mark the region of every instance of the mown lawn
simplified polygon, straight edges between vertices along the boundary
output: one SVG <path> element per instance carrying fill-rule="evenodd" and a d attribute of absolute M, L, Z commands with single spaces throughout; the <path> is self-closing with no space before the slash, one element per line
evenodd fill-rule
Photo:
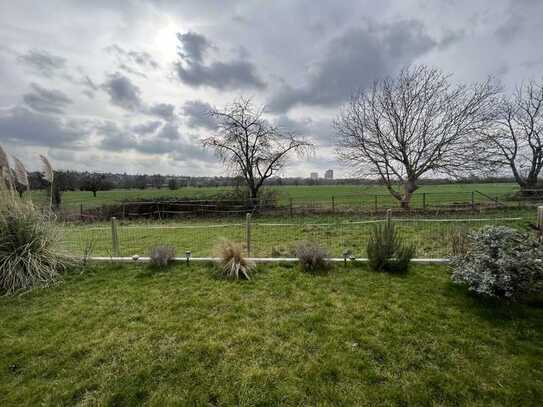
<path fill-rule="evenodd" d="M 59 286 L 0 300 L 0 405 L 274 405 L 540 405 L 543 395 L 543 304 L 503 305 L 474 298 L 461 287 L 451 286 L 446 268 L 434 266 L 416 267 L 405 277 L 372 273 L 363 268 L 338 267 L 328 276 L 302 275 L 295 266 L 262 266 L 251 282 L 227 282 L 214 277 L 212 265 L 180 265 L 159 273 L 143 265 L 95 266 L 80 274 L 70 276 Z"/>

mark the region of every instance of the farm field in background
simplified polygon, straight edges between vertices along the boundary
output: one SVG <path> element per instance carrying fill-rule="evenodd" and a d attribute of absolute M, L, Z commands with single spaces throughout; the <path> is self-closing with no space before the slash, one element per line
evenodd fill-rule
<path fill-rule="evenodd" d="M 315 202 L 330 203 L 333 196 L 338 205 L 360 205 L 371 206 L 375 204 L 375 195 L 379 195 L 377 199 L 377 204 L 390 206 L 397 205 L 397 201 L 392 198 L 384 186 L 368 185 L 336 185 L 298 186 L 289 185 L 267 187 L 279 194 L 279 205 L 288 205 L 291 198 L 296 206 Z M 82 203 L 86 209 L 125 200 L 133 200 L 162 197 L 201 198 L 209 197 L 219 193 L 234 189 L 231 187 L 186 187 L 175 190 L 170 190 L 166 188 L 158 189 L 131 190 L 121 189 L 106 191 L 99 191 L 96 198 L 91 192 L 83 191 L 65 191 L 62 196 L 64 209 L 77 211 Z M 412 200 L 414 207 L 421 206 L 423 193 L 427 194 L 426 200 L 428 205 L 441 205 L 471 201 L 471 191 L 478 191 L 490 198 L 477 194 L 475 198 L 477 202 L 486 201 L 497 198 L 502 198 L 507 195 L 518 191 L 518 185 L 513 183 L 495 183 L 459 184 L 425 185 L 418 190 Z M 34 191 L 32 195 L 34 200 L 46 202 L 45 191 Z"/>

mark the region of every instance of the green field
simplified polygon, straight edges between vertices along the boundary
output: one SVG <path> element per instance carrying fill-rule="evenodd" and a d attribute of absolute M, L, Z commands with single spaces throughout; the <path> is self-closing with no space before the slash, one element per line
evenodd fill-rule
<path fill-rule="evenodd" d="M 543 309 L 540 304 L 501 304 L 476 299 L 463 288 L 451 285 L 446 267 L 416 267 L 404 277 L 369 272 L 364 268 L 338 267 L 328 276 L 304 275 L 294 266 L 262 267 L 250 282 L 228 282 L 214 277 L 212 265 L 179 265 L 160 273 L 143 266 L 107 266 L 94 267 L 67 277 L 65 283 L 20 296 L 0 298 L 0 406 L 88 406 L 255 405 L 344 405 L 537 406 L 543 398 Z"/>
<path fill-rule="evenodd" d="M 333 197 L 336 205 L 363 205 L 371 208 L 376 203 L 380 206 L 396 206 L 397 202 L 391 197 L 385 187 L 370 185 L 363 186 L 345 185 L 331 186 L 321 185 L 319 186 L 281 186 L 268 188 L 278 192 L 280 205 L 289 205 L 292 198 L 294 205 L 305 205 L 313 203 L 320 203 L 324 205 L 330 205 Z M 77 191 L 70 191 L 63 193 L 63 207 L 72 210 L 78 210 L 81 205 L 88 208 L 109 204 L 123 200 L 132 200 L 170 196 L 176 196 L 182 198 L 191 198 L 195 197 L 204 198 L 231 189 L 227 187 L 186 187 L 172 191 L 167 189 L 123 190 L 99 191 L 95 199 L 91 192 Z M 484 184 L 462 184 L 432 185 L 422 186 L 413 198 L 413 206 L 421 206 L 424 193 L 427 205 L 439 205 L 471 201 L 473 191 L 478 191 L 483 194 L 475 193 L 474 198 L 476 202 L 489 202 L 491 198 L 501 198 L 518 190 L 517 184 L 503 183 L 486 183 Z M 42 202 L 48 201 L 44 191 L 33 191 L 33 199 Z"/>

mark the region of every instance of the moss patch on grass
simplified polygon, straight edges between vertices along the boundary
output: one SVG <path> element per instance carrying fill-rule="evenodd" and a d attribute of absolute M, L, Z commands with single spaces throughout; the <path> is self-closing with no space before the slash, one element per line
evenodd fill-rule
<path fill-rule="evenodd" d="M 537 405 L 543 397 L 543 307 L 539 305 L 504 305 L 478 299 L 450 283 L 446 267 L 417 266 L 404 277 L 369 272 L 365 268 L 337 267 L 327 276 L 312 276 L 299 272 L 296 266 L 261 266 L 251 282 L 231 282 L 216 278 L 212 265 L 178 265 L 160 273 L 140 265 L 106 265 L 94 266 L 81 275 L 69 275 L 61 285 L 16 297 L 0 297 L 0 405 L 279 405 L 466 405 Z"/>

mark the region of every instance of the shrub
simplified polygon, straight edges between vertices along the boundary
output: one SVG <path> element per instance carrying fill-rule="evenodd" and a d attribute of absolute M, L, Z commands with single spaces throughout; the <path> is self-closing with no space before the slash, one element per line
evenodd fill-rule
<path fill-rule="evenodd" d="M 11 294 L 17 291 L 39 286 L 46 286 L 53 282 L 58 276 L 60 272 L 65 270 L 73 261 L 67 256 L 62 254 L 56 244 L 61 241 L 58 231 L 53 222 L 52 215 L 42 213 L 29 202 L 24 202 L 14 197 L 7 200 L 0 209 L 0 293 Z"/>
<path fill-rule="evenodd" d="M 215 248 L 215 257 L 219 258 L 218 263 L 222 275 L 227 278 L 234 279 L 250 279 L 250 274 L 254 269 L 254 264 L 246 259 L 243 255 L 243 250 L 241 245 L 227 240 L 222 240 Z"/>
<path fill-rule="evenodd" d="M 330 264 L 327 251 L 315 242 L 307 241 L 299 243 L 296 249 L 296 256 L 299 260 L 300 268 L 305 272 L 314 273 L 326 271 L 330 268 Z"/>
<path fill-rule="evenodd" d="M 542 290 L 543 286 L 543 250 L 541 244 L 533 237 L 510 228 L 501 226 L 489 226 L 468 234 L 469 245 L 466 253 L 451 257 L 452 279 L 454 283 L 467 285 L 468 289 L 483 296 L 519 299 L 524 296 Z"/>
<path fill-rule="evenodd" d="M 171 246 L 164 246 L 163 245 L 154 247 L 150 250 L 150 254 L 149 256 L 151 265 L 157 267 L 163 268 L 168 266 L 175 258 L 175 247 Z"/>
<path fill-rule="evenodd" d="M 367 246 L 368 262 L 370 269 L 381 272 L 400 273 L 407 272 L 409 267 L 410 262 L 414 255 L 415 251 L 414 246 L 405 243 L 398 234 L 393 223 L 389 221 L 382 225 L 375 225 L 370 235 Z"/>

